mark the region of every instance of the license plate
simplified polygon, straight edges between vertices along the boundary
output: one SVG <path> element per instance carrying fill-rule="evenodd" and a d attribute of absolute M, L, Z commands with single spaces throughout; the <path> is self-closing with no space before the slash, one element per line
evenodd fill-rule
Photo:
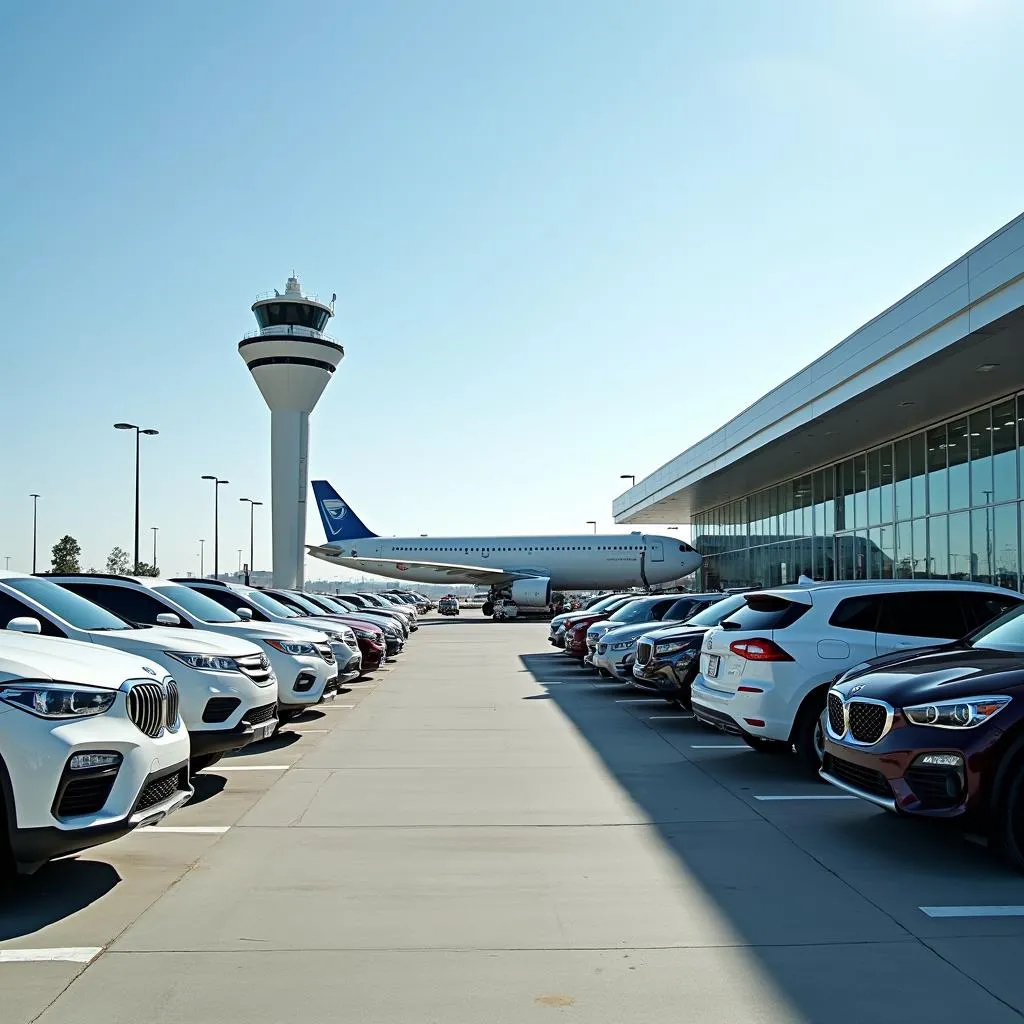
<path fill-rule="evenodd" d="M 720 655 L 708 655 L 708 662 L 706 674 L 708 678 L 716 678 L 718 674 L 720 665 Z"/>
<path fill-rule="evenodd" d="M 276 725 L 274 721 L 262 723 L 253 726 L 254 741 L 261 741 L 271 736 Z"/>

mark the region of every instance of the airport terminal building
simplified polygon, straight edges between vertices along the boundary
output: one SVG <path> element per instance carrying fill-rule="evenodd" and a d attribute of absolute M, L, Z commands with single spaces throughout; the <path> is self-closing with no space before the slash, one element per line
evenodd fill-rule
<path fill-rule="evenodd" d="M 916 578 L 972 579 L 1018 589 L 1021 585 L 1021 502 L 1024 498 L 1024 215 L 1020 216 L 719 429 L 616 498 L 612 509 L 617 523 L 691 523 L 694 546 L 705 556 L 700 587 L 766 586 L 795 581 L 802 572 L 817 579 Z"/>

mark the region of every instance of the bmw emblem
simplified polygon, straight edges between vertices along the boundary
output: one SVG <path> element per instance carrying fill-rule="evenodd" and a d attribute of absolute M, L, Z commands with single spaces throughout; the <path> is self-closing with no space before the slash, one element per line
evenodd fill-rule
<path fill-rule="evenodd" d="M 142 670 L 151 675 L 155 676 L 156 674 L 155 670 L 150 667 L 146 665 L 142 665 Z"/>
<path fill-rule="evenodd" d="M 849 692 L 851 696 L 858 693 L 864 688 L 863 684 L 858 684 L 851 688 Z"/>

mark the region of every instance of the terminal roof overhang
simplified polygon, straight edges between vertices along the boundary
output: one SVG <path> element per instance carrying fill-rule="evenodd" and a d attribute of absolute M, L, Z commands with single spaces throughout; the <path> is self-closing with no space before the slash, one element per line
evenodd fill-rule
<path fill-rule="evenodd" d="M 809 471 L 893 437 L 909 433 L 1024 386 L 1024 218 L 1023 214 L 720 428 L 614 499 L 613 512 L 616 523 L 684 523 L 695 513 Z M 992 372 L 978 372 L 979 365 L 998 364 Z"/>

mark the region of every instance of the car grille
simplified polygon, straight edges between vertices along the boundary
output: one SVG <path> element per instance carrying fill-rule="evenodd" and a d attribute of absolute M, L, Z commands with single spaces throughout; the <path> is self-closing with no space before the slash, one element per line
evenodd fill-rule
<path fill-rule="evenodd" d="M 255 725 L 263 723 L 273 719 L 276 715 L 277 707 L 276 703 L 270 703 L 265 705 L 253 708 L 244 714 L 243 719 L 251 725 Z"/>
<path fill-rule="evenodd" d="M 181 768 L 168 775 L 150 780 L 143 788 L 136 805 L 135 811 L 142 811 L 161 803 L 170 798 L 179 791 L 188 790 L 188 768 Z"/>
<path fill-rule="evenodd" d="M 132 686 L 127 695 L 127 708 L 130 719 L 145 735 L 156 738 L 168 722 L 166 721 L 167 709 L 165 705 L 165 688 L 158 683 L 141 682 Z M 177 718 L 176 714 L 169 724 L 174 724 Z"/>
<path fill-rule="evenodd" d="M 893 794 L 887 779 L 881 772 L 826 754 L 824 759 L 823 768 L 829 774 L 861 791 L 888 799 L 892 798 Z"/>
<path fill-rule="evenodd" d="M 216 697 L 210 699 L 205 706 L 202 717 L 203 722 L 209 724 L 222 723 L 228 720 L 241 703 L 238 698 L 230 697 Z"/>
<path fill-rule="evenodd" d="M 651 659 L 653 652 L 653 645 L 648 642 L 640 642 L 637 647 L 636 662 L 641 665 L 647 664 Z"/>
<path fill-rule="evenodd" d="M 318 643 L 314 645 L 321 658 L 328 664 L 334 664 L 335 660 L 334 653 L 329 643 Z"/>
<path fill-rule="evenodd" d="M 878 704 L 854 700 L 849 702 L 846 709 L 850 734 L 857 742 L 871 744 L 877 742 L 885 733 L 888 716 L 885 706 Z"/>
<path fill-rule="evenodd" d="M 910 766 L 903 777 L 924 809 L 941 809 L 956 806 L 962 798 L 963 784 L 959 771 L 952 766 L 926 765 L 919 764 Z"/>
<path fill-rule="evenodd" d="M 113 771 L 105 775 L 71 780 L 64 789 L 56 812 L 57 818 L 66 818 L 95 813 L 101 810 L 110 795 L 117 773 Z"/>
<path fill-rule="evenodd" d="M 180 709 L 180 695 L 178 687 L 176 683 L 173 679 L 168 679 L 166 684 L 167 686 L 167 703 L 165 715 L 168 727 L 173 727 L 178 720 Z"/>
<path fill-rule="evenodd" d="M 240 657 L 235 659 L 241 671 L 254 682 L 258 685 L 268 685 L 271 679 L 270 663 L 266 655 L 262 653 Z"/>
<path fill-rule="evenodd" d="M 829 692 L 827 700 L 828 721 L 832 731 L 837 736 L 842 736 L 845 732 L 845 717 L 843 701 L 841 696 L 837 693 Z"/>

